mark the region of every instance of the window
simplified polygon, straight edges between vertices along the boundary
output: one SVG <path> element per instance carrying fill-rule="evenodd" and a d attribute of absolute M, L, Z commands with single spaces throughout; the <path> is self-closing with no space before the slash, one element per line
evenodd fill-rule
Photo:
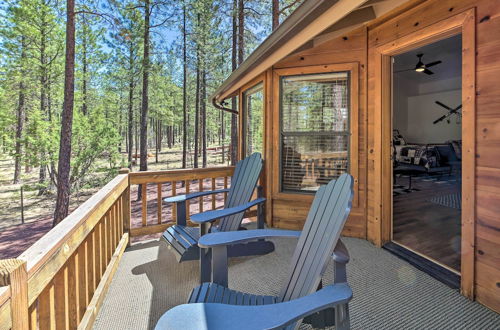
<path fill-rule="evenodd" d="M 282 76 L 280 80 L 281 144 L 281 191 L 315 191 L 322 185 L 348 171 L 349 167 L 350 128 L 349 119 L 349 98 L 349 72 L 328 73 L 288 76 Z"/>
<path fill-rule="evenodd" d="M 263 83 L 261 83 L 243 92 L 243 110 L 244 116 L 243 120 L 244 142 L 244 149 L 245 157 L 255 152 L 260 152 L 263 156 L 263 139 L 264 125 L 263 120 L 264 106 Z"/>

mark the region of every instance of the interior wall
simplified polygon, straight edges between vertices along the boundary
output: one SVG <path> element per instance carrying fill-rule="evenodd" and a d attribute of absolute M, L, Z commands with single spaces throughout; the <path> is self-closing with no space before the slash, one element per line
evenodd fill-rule
<path fill-rule="evenodd" d="M 393 73 L 393 128 L 399 130 L 400 134 L 404 137 L 407 143 L 423 144 L 434 143 L 443 143 L 450 140 L 461 140 L 461 125 L 456 116 L 452 116 L 448 124 L 446 120 L 434 125 L 433 121 L 447 113 L 445 109 L 435 103 L 435 101 L 439 101 L 453 108 L 461 104 L 461 78 L 460 76 L 430 81 L 418 81 L 417 77 L 410 79 L 404 75 L 399 73 Z M 420 73 L 409 73 L 416 75 Z M 436 56 L 439 54 L 432 54 Z"/>
<path fill-rule="evenodd" d="M 433 125 L 433 121 L 445 114 L 446 110 L 436 104 L 435 101 L 437 100 L 454 108 L 461 103 L 461 90 L 454 90 L 456 91 L 438 92 L 408 97 L 407 102 L 407 127 L 405 136 L 407 143 L 427 144 L 436 143 L 443 143 L 450 140 L 461 140 L 461 123 L 456 121 L 457 116 L 452 116 L 449 123 L 445 120 Z"/>
<path fill-rule="evenodd" d="M 418 85 L 413 81 L 402 76 L 403 75 L 395 74 L 393 76 L 393 91 L 394 89 L 393 98 L 393 128 L 398 130 L 403 137 L 408 140 L 408 100 L 411 95 L 415 93 L 416 90 L 418 90 Z"/>

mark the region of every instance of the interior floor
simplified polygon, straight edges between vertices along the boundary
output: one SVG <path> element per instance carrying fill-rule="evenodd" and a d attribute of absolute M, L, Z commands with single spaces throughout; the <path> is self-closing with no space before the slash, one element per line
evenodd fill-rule
<path fill-rule="evenodd" d="M 396 176 L 395 181 L 393 199 L 394 204 L 393 211 L 393 241 L 409 248 L 418 253 L 428 257 L 457 271 L 460 271 L 461 217 L 460 203 L 461 199 L 461 188 L 460 179 L 453 175 L 433 176 L 422 176 L 412 177 L 412 191 L 408 190 L 409 176 Z"/>

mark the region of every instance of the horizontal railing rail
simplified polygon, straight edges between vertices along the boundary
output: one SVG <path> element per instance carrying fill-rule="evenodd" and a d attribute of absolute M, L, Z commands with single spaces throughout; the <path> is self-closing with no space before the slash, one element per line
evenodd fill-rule
<path fill-rule="evenodd" d="M 230 183 L 230 178 L 235 170 L 233 166 L 221 167 L 159 171 L 130 172 L 129 177 L 129 183 L 131 188 L 132 212 L 130 228 L 131 237 L 160 233 L 173 224 L 176 217 L 176 206 L 171 204 L 164 204 L 162 198 L 195 192 L 227 188 Z M 223 193 L 218 196 L 212 195 L 197 198 L 188 203 L 187 212 L 188 220 L 190 212 L 200 212 L 204 210 L 220 208 L 224 203 L 228 193 Z M 138 192 L 140 186 L 141 198 L 134 199 L 134 194 Z"/>
<path fill-rule="evenodd" d="M 0 285 L 10 285 L 0 287 L 0 329 L 87 329 L 91 328 L 120 258 L 129 240 L 130 208 L 128 174 L 120 174 L 85 202 L 20 256 L 16 259 L 0 260 L 0 269 L 3 279 Z"/>

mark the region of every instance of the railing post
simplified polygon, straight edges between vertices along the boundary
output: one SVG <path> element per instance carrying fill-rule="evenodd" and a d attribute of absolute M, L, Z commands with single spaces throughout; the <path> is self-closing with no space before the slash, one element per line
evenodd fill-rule
<path fill-rule="evenodd" d="M 123 168 L 119 170 L 119 174 L 127 174 L 128 177 L 128 186 L 123 195 L 123 232 L 129 234 L 129 238 L 130 238 L 131 219 L 131 211 L 130 184 L 130 178 L 128 175 L 130 173 L 130 169 L 126 168 Z M 127 245 L 130 245 L 130 239 L 129 239 Z"/>
<path fill-rule="evenodd" d="M 28 305 L 28 279 L 26 263 L 25 261 L 18 259 L 5 259 L 0 261 L 0 286 L 5 286 L 10 285 L 11 299 L 11 307 L 12 329 L 29 330 Z"/>

